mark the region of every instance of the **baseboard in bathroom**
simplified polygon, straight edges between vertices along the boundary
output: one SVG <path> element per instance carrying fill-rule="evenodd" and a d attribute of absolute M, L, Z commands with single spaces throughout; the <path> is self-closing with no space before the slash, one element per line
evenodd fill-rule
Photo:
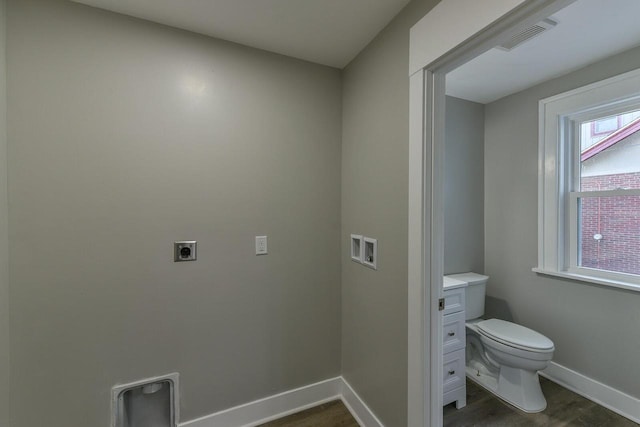
<path fill-rule="evenodd" d="M 342 377 L 337 377 L 281 393 L 186 422 L 180 423 L 178 427 L 252 427 L 338 399 L 342 401 L 361 427 L 385 427 L 375 415 Z"/>
<path fill-rule="evenodd" d="M 549 365 L 544 371 L 539 372 L 540 375 L 553 381 L 572 391 L 637 423 L 640 423 L 640 399 L 636 398 L 561 365 L 551 361 Z"/>

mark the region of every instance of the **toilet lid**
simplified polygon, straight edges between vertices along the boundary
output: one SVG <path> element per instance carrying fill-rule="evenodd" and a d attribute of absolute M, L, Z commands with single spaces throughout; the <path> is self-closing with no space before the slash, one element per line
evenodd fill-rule
<path fill-rule="evenodd" d="M 497 319 L 489 319 L 477 323 L 478 330 L 485 335 L 502 343 L 509 346 L 536 352 L 554 350 L 554 344 L 550 339 L 539 333 L 523 326 L 506 321 Z"/>

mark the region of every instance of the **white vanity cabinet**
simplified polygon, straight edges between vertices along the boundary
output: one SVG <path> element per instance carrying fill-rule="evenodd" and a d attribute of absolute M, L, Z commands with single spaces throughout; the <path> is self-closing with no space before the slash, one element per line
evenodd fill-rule
<path fill-rule="evenodd" d="M 465 320 L 465 288 L 467 284 L 461 281 L 445 277 L 444 284 L 443 337 L 443 406 L 456 401 L 456 408 L 460 409 L 466 405 L 465 358 L 466 337 Z"/>

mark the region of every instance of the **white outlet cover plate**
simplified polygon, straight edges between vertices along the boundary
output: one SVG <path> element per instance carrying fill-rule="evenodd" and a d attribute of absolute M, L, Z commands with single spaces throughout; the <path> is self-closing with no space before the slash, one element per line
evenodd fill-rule
<path fill-rule="evenodd" d="M 268 236 L 256 236 L 255 239 L 255 246 L 256 252 L 255 250 L 256 255 L 263 255 L 268 254 L 267 237 Z"/>

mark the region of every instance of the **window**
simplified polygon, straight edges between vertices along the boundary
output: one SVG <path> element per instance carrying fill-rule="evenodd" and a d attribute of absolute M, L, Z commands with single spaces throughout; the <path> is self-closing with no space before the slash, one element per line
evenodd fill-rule
<path fill-rule="evenodd" d="M 539 226 L 539 262 L 533 271 L 640 291 L 640 70 L 638 70 L 540 101 Z"/>
<path fill-rule="evenodd" d="M 590 128 L 592 129 L 593 135 L 597 135 L 608 134 L 618 129 L 619 126 L 618 117 L 611 117 L 592 121 Z"/>

